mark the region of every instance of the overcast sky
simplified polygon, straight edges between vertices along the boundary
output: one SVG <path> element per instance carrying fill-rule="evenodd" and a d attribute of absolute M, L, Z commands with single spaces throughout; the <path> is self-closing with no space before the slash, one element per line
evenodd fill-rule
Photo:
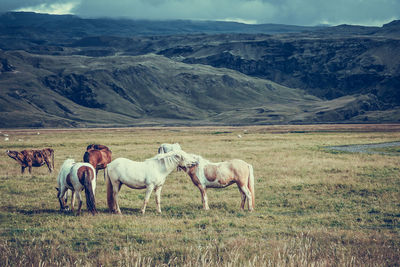
<path fill-rule="evenodd" d="M 0 12 L 13 11 L 30 11 L 54 14 L 73 14 L 83 17 L 108 17 L 142 19 L 181 19 L 204 20 L 225 20 L 249 23 L 278 23 L 300 25 L 308 25 L 329 24 L 333 25 L 344 24 L 352 24 L 378 26 L 396 19 L 400 19 L 400 0 L 0 0 Z"/>

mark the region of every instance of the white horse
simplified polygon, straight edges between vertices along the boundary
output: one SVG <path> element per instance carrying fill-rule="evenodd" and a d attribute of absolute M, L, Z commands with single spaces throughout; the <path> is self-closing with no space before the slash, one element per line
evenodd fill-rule
<path fill-rule="evenodd" d="M 201 193 L 203 207 L 205 210 L 209 210 L 208 199 L 206 191 L 207 188 L 223 188 L 235 183 L 236 183 L 241 194 L 241 209 L 243 209 L 247 198 L 249 211 L 253 210 L 255 206 L 254 175 L 252 166 L 244 161 L 239 159 L 235 159 L 225 162 L 213 163 L 205 159 L 198 155 L 191 155 L 197 159 L 198 163 L 190 168 L 182 168 L 191 178 L 194 185 L 198 187 Z"/>
<path fill-rule="evenodd" d="M 182 150 L 180 145 L 179 144 L 179 143 L 170 144 L 168 143 L 162 143 L 158 149 L 158 154 L 169 153 L 167 152 L 176 151 Z"/>
<path fill-rule="evenodd" d="M 93 215 L 97 213 L 95 202 L 96 174 L 96 172 L 92 165 L 88 163 L 77 163 L 72 159 L 66 159 L 62 165 L 57 179 L 58 183 L 58 188 L 56 188 L 58 192 L 57 196 L 59 200 L 61 210 L 68 210 L 67 201 L 67 191 L 70 190 L 72 191 L 71 205 L 72 212 L 74 210 L 75 192 L 78 197 L 79 203 L 77 214 L 79 215 L 81 212 L 82 200 L 81 191 L 85 189 L 87 208 Z"/>
<path fill-rule="evenodd" d="M 124 158 L 119 158 L 109 163 L 106 170 L 107 176 L 107 199 L 109 208 L 111 212 L 121 214 L 121 212 L 117 200 L 118 193 L 122 185 L 124 184 L 133 189 L 146 189 L 146 192 L 143 206 L 141 212 L 144 214 L 152 191 L 155 190 L 157 208 L 157 212 L 161 213 L 160 198 L 162 187 L 165 182 L 166 178 L 177 166 L 189 168 L 196 164 L 195 159 L 184 151 L 180 150 L 181 151 L 174 151 L 164 154 L 159 154 L 142 162 L 137 162 Z"/>

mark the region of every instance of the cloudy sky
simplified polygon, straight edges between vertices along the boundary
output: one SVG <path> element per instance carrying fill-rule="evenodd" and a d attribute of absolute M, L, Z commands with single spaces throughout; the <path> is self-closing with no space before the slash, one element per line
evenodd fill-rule
<path fill-rule="evenodd" d="M 301 25 L 308 25 L 329 24 L 333 25 L 344 24 L 351 24 L 380 26 L 395 19 L 400 19 L 400 0 L 1 0 L 0 12 L 13 11 L 30 11 L 54 14 L 73 14 L 83 17 L 108 17 L 142 19 L 160 19 L 222 20 L 237 21 L 247 23 L 277 23 Z"/>

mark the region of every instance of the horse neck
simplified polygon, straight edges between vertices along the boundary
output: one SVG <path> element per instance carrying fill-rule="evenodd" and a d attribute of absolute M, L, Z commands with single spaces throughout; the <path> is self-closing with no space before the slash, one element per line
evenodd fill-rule
<path fill-rule="evenodd" d="M 156 161 L 156 163 L 159 167 L 160 172 L 163 172 L 167 174 L 167 175 L 177 168 L 178 164 L 178 162 L 172 157 L 174 156 L 170 156 L 168 157 L 164 157 L 160 159 L 155 159 Z"/>

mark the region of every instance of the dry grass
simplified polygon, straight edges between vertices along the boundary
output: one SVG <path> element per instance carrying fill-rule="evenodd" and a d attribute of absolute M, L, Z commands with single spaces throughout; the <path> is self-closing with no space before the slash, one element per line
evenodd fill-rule
<path fill-rule="evenodd" d="M 0 209 L 0 266 L 75 266 L 94 265 L 117 266 L 143 266 L 166 265 L 193 266 L 398 266 L 400 251 L 399 225 L 400 215 L 400 157 L 394 156 L 326 152 L 324 146 L 400 141 L 399 125 L 364 126 L 354 125 L 346 126 L 322 125 L 318 126 L 290 126 L 202 128 L 163 128 L 76 130 L 40 130 L 40 135 L 35 131 L 1 131 L 8 133 L 10 141 L 0 141 L 0 149 L 20 150 L 26 148 L 54 147 L 56 155 L 56 170 L 68 156 L 80 160 L 88 143 L 104 143 L 112 149 L 114 158 L 125 157 L 135 160 L 142 160 L 155 154 L 159 144 L 166 142 L 179 142 L 185 151 L 199 154 L 213 161 L 240 158 L 254 165 L 256 180 L 256 210 L 252 213 L 239 210 L 240 194 L 234 185 L 221 190 L 209 189 L 210 212 L 203 211 L 199 193 L 186 174 L 174 172 L 168 177 L 162 193 L 162 215 L 157 215 L 153 196 L 144 217 L 139 212 L 145 191 L 122 188 L 120 198 L 122 216 L 108 214 L 102 170 L 99 176 L 96 196 L 100 215 L 93 217 L 84 210 L 84 216 L 76 217 L 69 213 L 60 213 L 55 189 L 57 172 L 50 175 L 45 168 L 34 168 L 32 176 L 20 174 L 20 168 L 2 152 L 0 156 L 0 193 L 2 197 Z"/>

